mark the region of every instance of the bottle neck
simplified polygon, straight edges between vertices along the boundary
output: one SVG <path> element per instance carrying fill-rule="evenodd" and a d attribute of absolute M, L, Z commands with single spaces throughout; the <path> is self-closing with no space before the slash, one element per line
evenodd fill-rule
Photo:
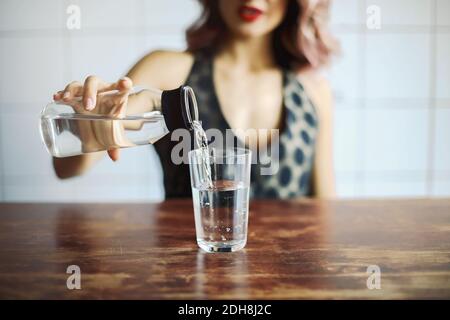
<path fill-rule="evenodd" d="M 198 109 L 195 95 L 191 87 L 186 86 L 182 86 L 176 89 L 164 91 L 162 92 L 161 105 L 162 113 L 164 116 L 166 122 L 167 128 L 171 131 L 181 128 L 191 130 L 193 129 L 192 124 L 193 121 L 198 121 Z"/>

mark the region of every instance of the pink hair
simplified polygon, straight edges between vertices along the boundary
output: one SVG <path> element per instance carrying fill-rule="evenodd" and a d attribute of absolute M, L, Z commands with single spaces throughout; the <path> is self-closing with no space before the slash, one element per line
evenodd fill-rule
<path fill-rule="evenodd" d="M 327 30 L 328 20 L 328 15 L 330 0 L 289 0 L 288 6 L 285 18 L 275 31 L 274 42 L 274 49 L 277 60 L 282 66 L 286 66 L 293 69 L 299 69 L 307 67 L 318 68 L 328 63 L 331 57 L 337 48 L 337 43 Z M 214 50 L 218 45 L 224 34 L 227 30 L 219 11 L 218 7 L 217 0 L 199 0 L 203 7 L 202 13 L 199 19 L 187 30 L 186 35 L 189 51 L 194 52 L 204 49 L 209 49 Z"/>

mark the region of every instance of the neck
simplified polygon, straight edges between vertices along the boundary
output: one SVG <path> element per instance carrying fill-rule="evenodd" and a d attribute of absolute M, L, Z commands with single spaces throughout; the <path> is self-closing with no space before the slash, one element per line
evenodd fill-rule
<path fill-rule="evenodd" d="M 276 63 L 272 49 L 272 37 L 270 34 L 259 37 L 249 38 L 228 37 L 218 55 L 222 59 L 247 70 L 254 71 L 260 71 L 264 69 L 276 67 Z"/>

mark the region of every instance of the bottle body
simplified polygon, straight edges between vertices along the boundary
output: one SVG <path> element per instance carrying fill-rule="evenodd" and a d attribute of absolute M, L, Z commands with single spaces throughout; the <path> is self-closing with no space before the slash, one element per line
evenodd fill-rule
<path fill-rule="evenodd" d="M 85 111 L 80 98 L 66 103 L 52 102 L 43 109 L 40 119 L 40 129 L 41 137 L 49 152 L 52 156 L 60 158 L 119 148 L 126 148 L 154 143 L 173 130 L 180 128 L 191 129 L 191 121 L 198 116 L 198 112 L 194 94 L 191 88 L 182 85 L 180 88 L 166 91 L 161 90 L 135 87 L 127 98 L 125 106 L 123 97 L 116 91 L 112 91 L 98 94 L 96 107 L 91 111 Z M 140 113 L 130 115 L 126 112 L 131 104 L 133 110 Z"/>
<path fill-rule="evenodd" d="M 159 111 L 155 111 L 139 115 L 129 116 L 122 118 L 105 117 L 105 116 L 73 114 L 60 114 L 56 116 L 45 116 L 41 117 L 41 136 L 50 154 L 55 157 L 66 157 L 116 148 L 125 148 L 148 144 L 152 144 L 157 141 L 169 132 L 165 124 L 163 115 Z"/>
<path fill-rule="evenodd" d="M 161 92 L 153 90 L 150 97 L 140 109 L 149 111 L 134 115 L 116 116 L 100 110 L 93 112 L 87 112 L 77 106 L 53 102 L 47 105 L 41 113 L 40 124 L 41 137 L 49 153 L 55 157 L 66 157 L 117 148 L 125 148 L 154 143 L 169 132 L 166 126 L 160 105 L 161 97 Z M 113 95 L 117 93 L 111 92 L 101 97 L 106 101 L 108 95 Z"/>

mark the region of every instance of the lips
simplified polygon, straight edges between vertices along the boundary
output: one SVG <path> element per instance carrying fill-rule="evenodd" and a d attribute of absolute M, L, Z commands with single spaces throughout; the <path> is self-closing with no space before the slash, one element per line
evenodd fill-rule
<path fill-rule="evenodd" d="M 257 8 L 250 6 L 244 5 L 239 8 L 239 15 L 242 20 L 246 22 L 252 22 L 258 19 L 263 13 L 263 11 Z"/>

